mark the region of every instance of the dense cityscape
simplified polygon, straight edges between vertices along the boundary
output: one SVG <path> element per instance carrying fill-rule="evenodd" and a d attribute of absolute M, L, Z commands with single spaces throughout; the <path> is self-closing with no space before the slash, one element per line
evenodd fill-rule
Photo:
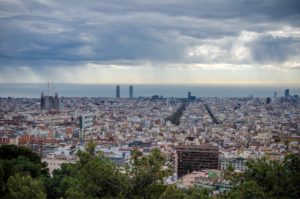
<path fill-rule="evenodd" d="M 149 0 L 114 0 L 110 1 L 78 0 L 0 0 L 0 199 L 300 199 L 300 11 L 300 0 Z"/>
<path fill-rule="evenodd" d="M 145 156 L 149 155 L 156 148 L 167 158 L 164 166 L 174 171 L 164 178 L 164 184 L 175 184 L 179 188 L 198 187 L 208 188 L 215 195 L 231 189 L 233 184 L 224 178 L 224 173 L 232 166 L 235 172 L 242 173 L 247 170 L 246 161 L 264 158 L 270 160 L 283 161 L 285 156 L 290 153 L 299 154 L 300 146 L 300 100 L 297 94 L 291 95 L 289 89 L 284 90 L 283 96 L 277 96 L 276 91 L 273 97 L 257 98 L 251 96 L 240 98 L 231 97 L 227 98 L 203 98 L 192 96 L 192 92 L 187 92 L 187 98 L 165 98 L 155 95 L 151 97 L 134 98 L 134 87 L 130 85 L 127 98 L 120 96 L 120 86 L 116 85 L 116 98 L 98 98 L 58 97 L 49 83 L 47 93 L 42 92 L 40 98 L 0 98 L 0 145 L 12 144 L 29 148 L 38 154 L 46 164 L 51 174 L 55 169 L 60 169 L 63 163 L 74 163 L 78 160 L 77 151 L 84 151 L 87 144 L 92 139 L 95 143 L 95 151 L 102 153 L 116 164 L 125 172 L 125 168 L 130 162 L 132 158 L 132 151 L 137 150 Z"/>

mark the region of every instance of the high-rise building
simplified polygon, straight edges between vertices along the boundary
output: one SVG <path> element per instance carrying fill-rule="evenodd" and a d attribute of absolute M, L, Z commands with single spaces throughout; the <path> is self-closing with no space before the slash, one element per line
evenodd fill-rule
<path fill-rule="evenodd" d="M 289 94 L 289 89 L 286 89 L 284 92 L 284 96 L 287 97 L 291 94 Z"/>
<path fill-rule="evenodd" d="M 40 108 L 43 109 L 45 108 L 45 99 L 43 91 L 41 94 L 40 104 Z"/>
<path fill-rule="evenodd" d="M 85 135 L 83 134 L 87 132 L 83 131 L 87 128 L 90 128 L 93 124 L 93 115 L 89 113 L 88 114 L 84 114 L 80 115 L 79 119 L 80 123 L 79 122 L 80 126 L 80 131 L 81 129 L 79 136 L 79 138 L 84 138 Z"/>
<path fill-rule="evenodd" d="M 274 98 L 278 97 L 277 96 L 277 92 L 275 90 L 274 94 Z"/>
<path fill-rule="evenodd" d="M 188 99 L 192 98 L 191 97 L 191 93 L 192 92 L 188 91 Z"/>
<path fill-rule="evenodd" d="M 116 98 L 120 98 L 120 86 L 118 84 L 116 87 Z"/>
<path fill-rule="evenodd" d="M 57 93 L 55 93 L 54 102 L 54 109 L 59 109 L 59 98 Z"/>
<path fill-rule="evenodd" d="M 192 95 L 191 91 L 188 91 L 188 100 L 195 100 L 196 98 L 196 96 L 192 96 Z"/>
<path fill-rule="evenodd" d="M 175 148 L 176 150 L 176 155 L 175 166 L 178 178 L 179 178 L 185 175 L 194 171 L 199 171 L 205 169 L 218 169 L 218 154 L 219 152 L 218 147 L 214 147 L 209 145 L 183 145 Z"/>
<path fill-rule="evenodd" d="M 81 114 L 79 118 L 80 122 L 80 129 L 82 130 L 86 128 L 91 127 L 93 124 L 93 115 L 91 114 L 82 114 L 82 116 Z"/>
<path fill-rule="evenodd" d="M 133 86 L 131 84 L 129 87 L 129 98 L 132 99 L 133 97 Z"/>

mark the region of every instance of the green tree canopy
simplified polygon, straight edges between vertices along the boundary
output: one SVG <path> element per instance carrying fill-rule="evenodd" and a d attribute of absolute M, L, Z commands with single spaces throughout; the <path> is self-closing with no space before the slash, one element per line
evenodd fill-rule
<path fill-rule="evenodd" d="M 8 180 L 7 185 L 8 193 L 8 197 L 6 198 L 18 199 L 22 198 L 23 199 L 42 199 L 46 198 L 45 189 L 42 181 L 38 179 L 34 179 L 29 175 L 22 176 L 19 174 L 15 174 L 17 175 L 11 176 Z"/>
<path fill-rule="evenodd" d="M 248 161 L 247 164 L 248 169 L 245 172 L 243 178 L 240 177 L 239 186 L 232 190 L 227 196 L 230 198 L 234 198 L 238 196 L 240 198 L 279 198 L 277 199 L 286 198 L 300 198 L 300 158 L 299 154 L 291 154 L 286 156 L 283 162 L 277 161 L 268 160 L 264 158 Z"/>
<path fill-rule="evenodd" d="M 39 163 L 41 162 L 41 160 L 40 156 L 28 148 L 20 146 L 12 145 L 3 145 L 1 146 L 0 147 L 0 158 L 3 160 L 9 160 L 16 159 L 20 157 L 23 157 L 27 159 L 32 162 Z"/>

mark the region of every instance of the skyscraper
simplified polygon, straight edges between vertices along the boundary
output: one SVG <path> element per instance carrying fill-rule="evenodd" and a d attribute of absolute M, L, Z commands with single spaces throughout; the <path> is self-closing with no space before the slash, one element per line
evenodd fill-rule
<path fill-rule="evenodd" d="M 53 104 L 54 109 L 59 109 L 59 98 L 57 93 L 55 93 L 54 102 L 54 106 Z"/>
<path fill-rule="evenodd" d="M 191 97 L 191 93 L 192 92 L 188 91 L 188 99 L 192 98 Z"/>
<path fill-rule="evenodd" d="M 43 109 L 45 108 L 45 99 L 43 91 L 41 94 L 40 104 L 40 108 Z"/>
<path fill-rule="evenodd" d="M 120 86 L 118 84 L 116 87 L 116 98 L 120 98 Z"/>
<path fill-rule="evenodd" d="M 287 97 L 291 94 L 289 94 L 289 89 L 286 89 L 284 92 L 284 96 Z"/>
<path fill-rule="evenodd" d="M 131 84 L 129 87 L 129 98 L 132 99 L 133 97 L 133 86 Z"/>

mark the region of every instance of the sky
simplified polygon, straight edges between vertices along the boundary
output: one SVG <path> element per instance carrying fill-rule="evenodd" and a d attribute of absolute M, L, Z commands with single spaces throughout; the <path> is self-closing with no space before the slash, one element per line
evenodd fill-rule
<path fill-rule="evenodd" d="M 106 1 L 52 0 L 0 0 L 0 83 L 42 83 L 46 82 L 63 83 L 89 83 L 168 84 L 184 84 L 283 85 L 300 86 L 300 0 L 166 0 L 162 1 L 152 0 L 112 0 Z"/>

